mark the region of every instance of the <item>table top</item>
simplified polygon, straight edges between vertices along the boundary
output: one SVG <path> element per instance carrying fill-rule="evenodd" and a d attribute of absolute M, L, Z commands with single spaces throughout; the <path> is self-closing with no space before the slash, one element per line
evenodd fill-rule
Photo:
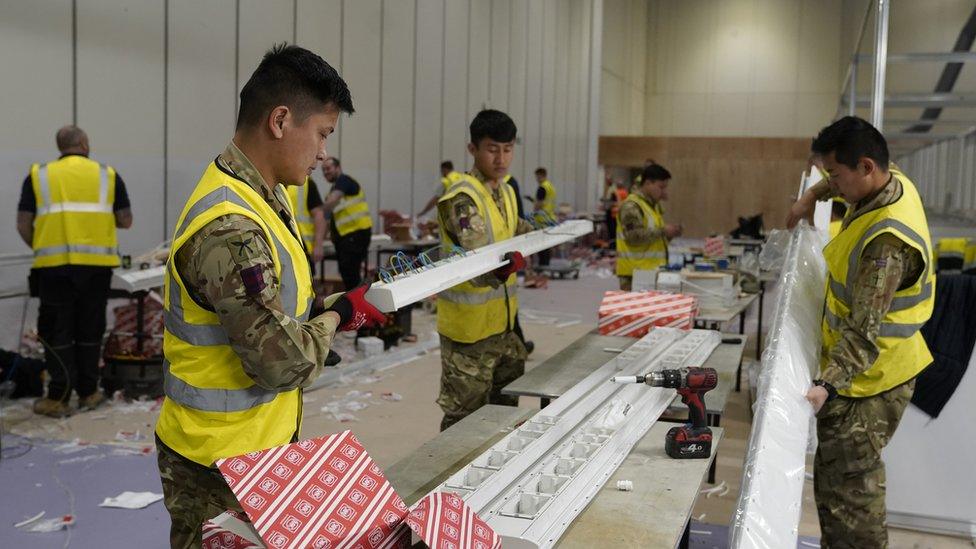
<path fill-rule="evenodd" d="M 721 428 L 713 428 L 713 448 L 711 458 L 698 460 L 677 460 L 669 458 L 664 451 L 665 432 L 673 425 L 657 422 L 635 446 L 606 484 L 560 539 L 556 546 L 563 548 L 606 546 L 672 549 L 677 546 L 723 433 Z M 537 411 L 533 409 L 486 405 L 425 444 L 387 469 L 387 477 L 408 506 L 414 503 Z M 616 480 L 632 480 L 634 491 L 624 492 L 616 490 Z"/>
<path fill-rule="evenodd" d="M 710 322 L 729 322 L 739 315 L 753 303 L 758 298 L 758 294 L 747 294 L 747 295 L 739 297 L 731 307 L 711 308 L 701 308 L 698 315 L 696 316 L 696 320 Z"/>
<path fill-rule="evenodd" d="M 603 349 L 613 348 L 624 350 L 638 340 L 634 338 L 626 337 L 605 336 L 591 332 L 584 335 L 501 390 L 504 395 L 533 396 L 545 398 L 558 398 L 592 372 L 616 357 L 617 353 L 608 352 Z M 746 337 L 736 334 L 723 334 L 723 339 L 736 338 L 739 343 L 719 344 L 702 366 L 716 369 L 719 378 L 717 387 L 705 395 L 706 413 L 723 414 L 735 380 L 735 375 L 744 351 Z M 685 412 L 687 408 L 676 395 L 669 409 L 671 413 Z"/>

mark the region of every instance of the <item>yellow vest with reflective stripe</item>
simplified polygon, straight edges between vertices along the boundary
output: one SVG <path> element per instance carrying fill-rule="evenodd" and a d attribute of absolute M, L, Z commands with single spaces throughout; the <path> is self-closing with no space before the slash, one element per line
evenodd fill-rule
<path fill-rule="evenodd" d="M 970 240 L 967 244 L 965 251 L 964 264 L 964 270 L 969 270 L 976 269 L 976 240 Z"/>
<path fill-rule="evenodd" d="M 31 168 L 31 182 L 37 205 L 32 245 L 34 252 L 33 268 L 51 267 L 69 264 L 114 267 L 120 264 L 113 207 L 115 196 L 115 170 L 80 155 L 70 155 L 44 165 L 34 164 Z"/>
<path fill-rule="evenodd" d="M 642 246 L 631 246 L 627 244 L 622 223 L 618 223 L 616 237 L 617 258 L 616 273 L 620 276 L 632 276 L 635 270 L 652 270 L 667 264 L 668 260 L 666 239 L 663 235 L 647 244 Z M 639 206 L 643 214 L 646 228 L 664 228 L 664 220 L 660 205 L 652 206 L 640 193 L 630 193 L 624 202 L 634 202 Z"/>
<path fill-rule="evenodd" d="M 291 204 L 294 217 L 296 223 L 307 253 L 311 254 L 313 250 L 315 229 L 312 214 L 308 208 L 308 191 L 309 185 L 315 184 L 311 178 L 307 178 L 305 184 L 300 186 L 292 185 L 286 187 L 288 196 Z"/>
<path fill-rule="evenodd" d="M 936 259 L 949 258 L 957 258 L 961 260 L 965 260 L 966 249 L 968 241 L 966 238 L 943 238 L 938 241 L 936 252 Z"/>
<path fill-rule="evenodd" d="M 190 296 L 173 264 L 175 252 L 194 234 L 217 217 L 232 214 L 247 216 L 259 225 L 272 249 L 275 272 L 280 283 L 280 298 L 285 315 L 300 320 L 307 319 L 313 295 L 308 262 L 303 247 L 293 232 L 296 228 L 287 226 L 260 195 L 247 184 L 211 163 L 188 200 L 178 221 L 164 280 L 164 381 L 165 397 L 156 429 L 157 435 L 167 446 L 192 461 L 209 466 L 216 460 L 287 443 L 299 432 L 301 420 L 301 391 L 297 389 L 278 391 L 261 388 L 245 373 L 238 355 L 234 352 L 216 314 L 200 306 Z M 279 200 L 287 198 L 278 186 Z"/>
<path fill-rule="evenodd" d="M 456 171 L 452 171 L 447 174 L 448 175 L 441 178 L 441 183 L 443 186 L 443 191 L 446 193 L 450 188 L 453 184 L 461 180 L 466 176 Z"/>
<path fill-rule="evenodd" d="M 932 362 L 932 356 L 919 330 L 931 315 L 934 303 L 935 277 L 931 243 L 926 219 L 921 200 L 912 182 L 898 170 L 890 171 L 902 183 L 903 195 L 894 203 L 859 216 L 824 247 L 824 254 L 828 270 L 828 277 L 822 329 L 821 369 L 825 366 L 831 350 L 841 337 L 842 320 L 849 316 L 853 284 L 851 280 L 864 247 L 874 238 L 887 232 L 919 251 L 925 263 L 922 273 L 912 286 L 896 292 L 888 312 L 882 320 L 877 341 L 879 356 L 868 370 L 855 376 L 849 389 L 837 391 L 842 395 L 852 397 L 867 397 L 886 391 L 913 378 Z"/>
<path fill-rule="evenodd" d="M 333 211 L 333 219 L 337 230 L 340 236 L 344 236 L 355 231 L 372 228 L 372 222 L 369 207 L 361 184 L 360 189 L 356 195 L 350 196 L 344 195 Z"/>
<path fill-rule="evenodd" d="M 555 220 L 556 192 L 551 182 L 547 179 L 540 182 L 540 187 L 545 190 L 545 197 L 542 202 L 542 208 L 540 208 Z"/>
<path fill-rule="evenodd" d="M 842 229 L 843 222 L 842 218 L 837 220 L 830 221 L 828 228 L 828 234 L 831 239 L 835 237 L 839 234 Z"/>
<path fill-rule="evenodd" d="M 475 286 L 470 281 L 460 284 L 438 294 L 437 306 L 438 312 L 438 333 L 454 341 L 464 343 L 473 343 L 512 329 L 518 306 L 516 287 L 516 275 L 512 274 L 505 282 L 496 288 Z M 500 186 L 505 212 L 500 211 L 488 188 L 474 177 L 465 175 L 463 179 L 453 186 L 440 200 L 447 201 L 460 194 L 465 194 L 472 198 L 485 224 L 491 244 L 514 237 L 518 223 L 516 197 L 511 187 L 503 182 Z M 448 233 L 444 220 L 439 217 L 442 245 L 449 250 L 457 244 Z"/>

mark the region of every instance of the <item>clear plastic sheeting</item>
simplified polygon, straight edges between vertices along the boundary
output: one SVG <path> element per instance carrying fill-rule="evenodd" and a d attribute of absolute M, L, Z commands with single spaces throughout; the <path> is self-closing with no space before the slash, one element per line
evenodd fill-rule
<path fill-rule="evenodd" d="M 792 232 L 789 231 L 776 229 L 771 231 L 768 235 L 765 243 L 759 256 L 759 262 L 760 266 L 763 271 L 780 271 L 784 264 L 792 239 Z"/>
<path fill-rule="evenodd" d="M 822 252 L 824 235 L 802 222 L 789 236 L 783 257 L 783 268 L 779 283 L 782 289 L 762 360 L 753 420 L 737 508 L 731 524 L 731 547 L 780 549 L 786 547 L 796 547 L 805 472 L 805 460 L 813 417 L 812 407 L 804 398 L 818 367 L 821 316 L 825 289 L 826 267 Z"/>

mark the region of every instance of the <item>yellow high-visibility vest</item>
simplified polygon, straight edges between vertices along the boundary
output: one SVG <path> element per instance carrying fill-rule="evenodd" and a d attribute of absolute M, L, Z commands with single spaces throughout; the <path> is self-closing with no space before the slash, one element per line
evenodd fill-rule
<path fill-rule="evenodd" d="M 951 258 L 958 259 L 964 262 L 965 260 L 966 249 L 968 242 L 968 238 L 943 238 L 938 241 L 936 252 L 936 259 Z"/>
<path fill-rule="evenodd" d="M 456 183 L 461 180 L 464 179 L 465 175 L 456 171 L 451 171 L 446 176 L 442 176 L 441 181 L 442 186 L 443 184 L 443 191 L 446 193 L 454 183 Z"/>
<path fill-rule="evenodd" d="M 289 198 L 296 223 L 307 253 L 311 254 L 313 250 L 315 229 L 313 217 L 308 207 L 308 191 L 309 185 L 315 184 L 311 178 L 307 178 L 305 184 L 300 186 L 296 185 L 286 186 L 287 194 Z"/>
<path fill-rule="evenodd" d="M 976 240 L 969 240 L 965 249 L 964 266 L 965 271 L 976 269 Z"/>
<path fill-rule="evenodd" d="M 340 237 L 359 230 L 369 229 L 373 226 L 369 208 L 362 185 L 360 185 L 359 191 L 356 195 L 350 196 L 344 195 L 336 206 L 333 211 L 333 219 L 337 232 Z"/>
<path fill-rule="evenodd" d="M 540 187 L 545 190 L 545 197 L 542 202 L 542 210 L 546 212 L 551 217 L 555 219 L 556 191 L 551 183 L 547 178 L 540 183 Z"/>
<path fill-rule="evenodd" d="M 616 237 L 617 258 L 616 271 L 618 276 L 632 276 L 635 270 L 652 270 L 668 264 L 667 240 L 663 235 L 647 244 L 642 246 L 632 246 L 626 243 L 623 224 L 618 223 Z M 639 193 L 634 192 L 629 194 L 624 202 L 634 202 L 640 207 L 645 221 L 645 228 L 664 228 L 663 212 L 659 204 L 653 205 Z"/>
<path fill-rule="evenodd" d="M 178 220 L 164 279 L 164 377 L 165 397 L 155 432 L 166 446 L 193 461 L 209 467 L 215 460 L 288 443 L 298 434 L 301 423 L 301 390 L 297 389 L 278 391 L 261 388 L 246 374 L 216 314 L 200 306 L 192 299 L 174 266 L 174 253 L 193 235 L 211 221 L 223 215 L 234 214 L 248 217 L 260 226 L 273 251 L 275 274 L 280 282 L 280 298 L 285 314 L 300 321 L 307 320 L 313 296 L 309 265 L 302 245 L 292 231 L 260 195 L 245 183 L 211 163 L 188 200 Z"/>
<path fill-rule="evenodd" d="M 80 155 L 70 155 L 44 165 L 32 164 L 30 174 L 37 207 L 35 219 L 32 246 L 34 253 L 33 268 L 60 266 L 68 264 L 113 267 L 120 265 L 113 207 L 115 196 L 115 170 Z"/>
<path fill-rule="evenodd" d="M 464 343 L 473 343 L 512 329 L 518 307 L 516 288 L 516 275 L 512 274 L 505 282 L 496 288 L 475 286 L 470 281 L 460 284 L 438 294 L 437 306 L 438 312 L 438 332 L 453 341 Z M 504 207 L 504 215 L 498 208 L 490 190 L 474 177 L 466 175 L 439 200 L 446 201 L 460 194 L 465 194 L 472 198 L 485 224 L 491 243 L 499 242 L 514 237 L 518 223 L 516 196 L 511 187 L 503 182 L 500 186 Z M 446 230 L 445 220 L 439 216 L 440 232 L 443 246 L 448 250 L 457 245 Z"/>
<path fill-rule="evenodd" d="M 920 252 L 925 262 L 924 268 L 917 281 L 909 287 L 896 292 L 888 312 L 882 320 L 877 341 L 879 356 L 868 370 L 855 376 L 850 388 L 838 391 L 842 395 L 852 397 L 867 397 L 886 391 L 913 378 L 932 362 L 932 356 L 919 330 L 931 315 L 934 303 L 935 282 L 934 263 L 928 226 L 921 200 L 913 183 L 899 171 L 892 169 L 890 173 L 902 183 L 903 194 L 896 202 L 857 217 L 824 247 L 828 276 L 822 330 L 821 369 L 826 365 L 830 351 L 841 337 L 843 320 L 850 315 L 853 286 L 852 280 L 863 249 L 872 239 L 882 234 L 891 234 Z"/>
<path fill-rule="evenodd" d="M 828 234 L 831 239 L 837 236 L 840 232 L 842 230 L 843 220 L 839 219 L 830 221 L 828 228 Z"/>

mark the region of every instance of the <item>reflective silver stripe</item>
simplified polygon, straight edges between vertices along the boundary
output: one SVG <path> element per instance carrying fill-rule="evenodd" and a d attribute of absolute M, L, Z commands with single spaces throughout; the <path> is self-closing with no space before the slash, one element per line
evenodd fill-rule
<path fill-rule="evenodd" d="M 108 202 L 108 172 L 106 166 L 99 165 L 99 176 L 100 180 L 99 187 L 99 203 L 111 206 Z"/>
<path fill-rule="evenodd" d="M 879 337 L 889 337 L 906 338 L 911 336 L 920 329 L 925 323 L 904 323 L 882 322 L 879 328 Z M 840 331 L 844 322 L 827 307 L 825 310 L 825 318 L 829 327 L 834 330 Z"/>
<path fill-rule="evenodd" d="M 46 164 L 39 167 L 38 176 L 41 201 L 48 207 L 51 205 L 51 197 L 49 180 L 48 175 L 47 166 Z"/>
<path fill-rule="evenodd" d="M 337 228 L 345 227 L 351 224 L 355 221 L 364 217 L 368 217 L 370 214 L 368 210 L 353 214 L 347 217 L 342 218 L 341 222 L 337 222 Z"/>
<path fill-rule="evenodd" d="M 164 321 L 165 329 L 180 339 L 188 343 L 199 346 L 229 345 L 229 340 L 222 326 L 216 325 L 205 325 L 191 324 L 185 321 L 181 290 L 171 269 L 169 275 L 169 310 L 164 309 Z"/>
<path fill-rule="evenodd" d="M 849 307 L 849 301 L 847 294 L 846 287 L 834 278 L 828 273 L 828 281 L 830 290 L 834 297 Z"/>
<path fill-rule="evenodd" d="M 70 253 L 104 255 L 117 255 L 117 248 L 113 247 L 109 247 L 85 245 L 70 245 L 64 245 L 52 246 L 36 249 L 34 253 L 36 257 L 40 257 Z"/>
<path fill-rule="evenodd" d="M 964 254 L 960 252 L 950 251 L 939 251 L 937 255 L 939 259 L 949 258 L 960 259 L 964 259 Z"/>
<path fill-rule="evenodd" d="M 618 252 L 618 258 L 634 259 L 638 259 L 657 258 L 663 259 L 667 257 L 665 252 Z"/>
<path fill-rule="evenodd" d="M 365 197 L 361 193 L 352 198 L 343 198 L 338 205 L 333 209 L 334 213 L 340 213 L 348 208 L 365 202 Z"/>
<path fill-rule="evenodd" d="M 170 373 L 170 364 L 165 358 L 163 362 L 164 372 L 164 391 L 167 397 L 186 407 L 208 412 L 234 412 L 246 410 L 271 401 L 278 396 L 278 392 L 264 389 L 256 385 L 242 389 L 232 389 L 198 388 L 191 385 Z"/>
<path fill-rule="evenodd" d="M 307 307 L 301 318 L 297 313 L 297 280 L 291 257 L 274 232 L 269 230 L 274 245 L 278 253 L 281 270 L 280 298 L 285 312 L 294 318 L 306 319 L 309 311 Z M 178 239 L 186 230 L 192 220 L 220 202 L 230 202 L 251 212 L 260 217 L 248 203 L 229 187 L 222 186 L 206 194 L 190 207 L 175 235 L 174 240 Z M 198 326 L 186 323 L 187 326 Z"/>
<path fill-rule="evenodd" d="M 928 281 L 923 286 L 919 294 L 906 296 L 894 297 L 889 308 L 889 312 L 905 310 L 921 303 L 929 299 L 933 292 L 934 283 L 932 281 Z"/>
<path fill-rule="evenodd" d="M 463 305 L 482 305 L 492 300 L 506 297 L 505 286 L 501 285 L 486 292 L 466 292 L 449 289 L 438 294 L 438 298 L 450 302 Z M 516 287 L 512 284 L 509 288 L 508 296 L 512 297 L 516 295 Z"/>
<path fill-rule="evenodd" d="M 98 213 L 113 214 L 113 206 L 109 204 L 81 202 L 59 202 L 41 207 L 37 209 L 37 213 L 38 217 L 45 215 L 57 213 Z"/>

